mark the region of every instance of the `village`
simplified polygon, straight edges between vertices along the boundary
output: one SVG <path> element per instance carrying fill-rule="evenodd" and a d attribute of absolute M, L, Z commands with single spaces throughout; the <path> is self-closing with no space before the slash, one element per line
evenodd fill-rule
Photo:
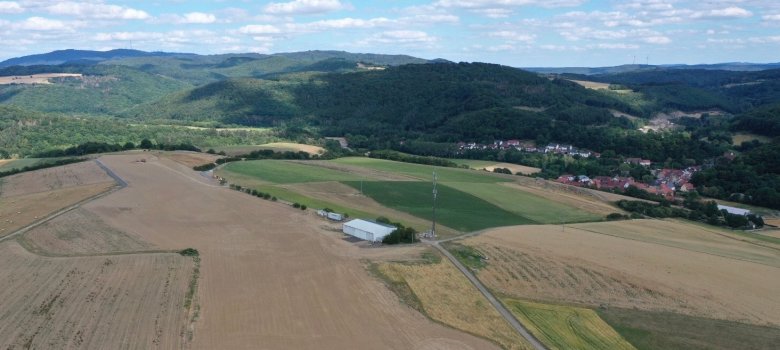
<path fill-rule="evenodd" d="M 651 171 L 655 179 L 651 182 L 643 182 L 631 177 L 617 176 L 598 176 L 591 178 L 586 175 L 563 174 L 554 181 L 573 186 L 586 187 L 606 191 L 614 191 L 623 192 L 632 186 L 651 194 L 661 196 L 668 200 L 674 201 L 676 192 L 686 193 L 694 190 L 695 186 L 691 182 L 692 175 L 701 170 L 702 166 L 691 166 L 684 169 L 675 169 L 667 168 L 655 169 Z M 511 140 L 498 140 L 490 144 L 471 143 L 459 142 L 458 147 L 461 152 L 468 150 L 516 150 L 521 152 L 577 156 L 585 158 L 600 158 L 602 154 L 590 150 L 577 148 L 569 144 L 551 143 L 543 147 L 538 147 L 531 141 Z M 649 167 L 653 164 L 650 160 L 639 158 L 627 158 L 623 161 L 628 164 Z"/>

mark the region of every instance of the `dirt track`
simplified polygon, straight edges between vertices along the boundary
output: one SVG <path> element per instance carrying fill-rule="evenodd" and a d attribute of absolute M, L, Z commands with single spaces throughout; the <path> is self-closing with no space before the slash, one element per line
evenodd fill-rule
<path fill-rule="evenodd" d="M 321 229 L 322 222 L 311 214 L 209 184 L 194 172 L 168 171 L 167 167 L 176 167 L 170 159 L 150 157 L 146 163 L 133 162 L 138 156 L 102 156 L 102 161 L 128 182 L 129 187 L 83 206 L 111 226 L 163 249 L 197 248 L 201 253 L 202 263 L 198 296 L 201 309 L 195 328 L 192 346 L 197 349 L 244 348 L 334 349 L 338 348 L 469 349 L 488 349 L 496 346 L 484 340 L 435 324 L 404 305 L 378 281 L 369 275 L 360 262 L 360 254 L 352 244 L 338 239 L 331 232 Z"/>

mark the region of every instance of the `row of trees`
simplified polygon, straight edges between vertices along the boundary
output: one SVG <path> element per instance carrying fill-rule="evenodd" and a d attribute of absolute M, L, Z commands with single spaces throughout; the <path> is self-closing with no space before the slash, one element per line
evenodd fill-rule
<path fill-rule="evenodd" d="M 685 200 L 684 204 L 684 208 L 673 207 L 667 202 L 656 204 L 646 202 L 621 200 L 616 203 L 619 207 L 634 214 L 638 214 L 655 218 L 665 218 L 674 217 L 698 221 L 717 226 L 726 226 L 732 228 L 758 228 L 763 227 L 764 223 L 762 217 L 751 214 L 746 216 L 728 213 L 726 210 L 719 210 L 716 203 L 713 201 L 702 202 L 693 195 Z"/>

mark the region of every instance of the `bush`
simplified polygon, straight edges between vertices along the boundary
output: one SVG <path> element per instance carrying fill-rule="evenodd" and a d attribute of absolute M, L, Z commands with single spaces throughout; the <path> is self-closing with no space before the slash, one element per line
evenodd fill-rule
<path fill-rule="evenodd" d="M 179 251 L 179 254 L 183 256 L 199 256 L 199 253 L 197 249 L 191 248 L 186 248 L 186 249 Z"/>
<path fill-rule="evenodd" d="M 277 201 L 278 200 L 277 197 L 273 196 L 271 197 L 271 201 Z"/>
<path fill-rule="evenodd" d="M 300 208 L 302 210 L 306 210 L 307 208 L 307 206 L 305 205 L 301 205 Z"/>
<path fill-rule="evenodd" d="M 267 200 L 270 199 L 274 201 L 276 201 L 276 197 L 272 197 L 270 194 L 266 193 L 264 193 L 263 196 L 263 198 Z"/>
<path fill-rule="evenodd" d="M 611 213 L 606 216 L 606 218 L 607 220 L 612 221 L 628 219 L 628 217 L 629 216 L 618 213 Z"/>
<path fill-rule="evenodd" d="M 299 203 L 295 202 L 292 206 L 295 208 L 300 208 L 301 205 Z"/>

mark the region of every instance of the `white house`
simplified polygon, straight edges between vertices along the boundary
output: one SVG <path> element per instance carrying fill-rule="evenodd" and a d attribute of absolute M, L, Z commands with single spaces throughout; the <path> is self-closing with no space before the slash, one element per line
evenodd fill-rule
<path fill-rule="evenodd" d="M 746 216 L 751 214 L 751 211 L 746 209 L 739 208 L 722 205 L 717 205 L 718 210 L 726 210 L 729 214 L 740 215 Z"/>
<path fill-rule="evenodd" d="M 343 231 L 344 233 L 361 239 L 373 242 L 381 242 L 383 238 L 397 229 L 396 227 L 389 225 L 359 219 L 355 219 L 343 224 Z"/>

